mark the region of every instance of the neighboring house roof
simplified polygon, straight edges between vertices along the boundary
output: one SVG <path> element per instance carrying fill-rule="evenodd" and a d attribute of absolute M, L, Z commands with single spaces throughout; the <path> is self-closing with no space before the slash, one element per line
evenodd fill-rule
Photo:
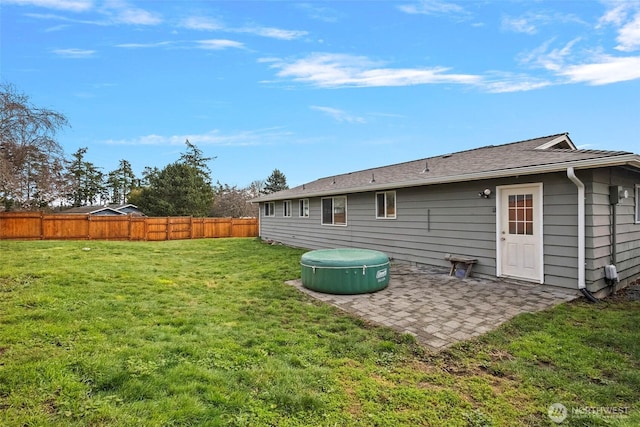
<path fill-rule="evenodd" d="M 494 146 L 489 146 L 402 163 L 323 178 L 289 189 L 255 198 L 252 202 L 259 202 L 360 192 L 485 179 L 522 175 L 563 171 L 570 167 L 577 169 L 627 165 L 640 169 L 640 156 L 631 152 L 576 149 L 567 132 L 533 139 Z"/>
<path fill-rule="evenodd" d="M 141 210 L 135 205 L 128 203 L 124 204 L 111 204 L 107 206 L 110 208 L 115 209 L 120 212 L 127 214 L 136 214 L 141 215 L 143 214 Z"/>
<path fill-rule="evenodd" d="M 143 213 L 134 204 L 112 204 L 107 206 L 87 206 L 75 207 L 63 210 L 59 213 L 66 214 L 78 214 L 101 215 L 118 215 L 137 214 L 141 215 Z"/>

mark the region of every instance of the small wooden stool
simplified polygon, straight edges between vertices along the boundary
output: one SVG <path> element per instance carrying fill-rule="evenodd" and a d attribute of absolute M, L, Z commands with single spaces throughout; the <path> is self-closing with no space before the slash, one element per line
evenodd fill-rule
<path fill-rule="evenodd" d="M 467 278 L 471 273 L 474 264 L 477 263 L 477 259 L 468 257 L 460 256 L 456 255 L 446 254 L 444 258 L 451 263 L 450 276 L 460 277 L 455 274 L 459 268 L 459 264 L 464 264 L 464 274 L 463 278 Z"/>

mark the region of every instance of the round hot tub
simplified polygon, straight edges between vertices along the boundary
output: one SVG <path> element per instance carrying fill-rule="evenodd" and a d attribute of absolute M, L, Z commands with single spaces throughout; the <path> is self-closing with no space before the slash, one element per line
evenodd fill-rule
<path fill-rule="evenodd" d="M 387 287 L 390 279 L 390 264 L 388 256 L 382 252 L 373 250 L 345 248 L 317 250 L 303 254 L 301 259 L 302 279 L 303 286 L 314 291 L 333 294 L 358 294 L 375 292 Z"/>

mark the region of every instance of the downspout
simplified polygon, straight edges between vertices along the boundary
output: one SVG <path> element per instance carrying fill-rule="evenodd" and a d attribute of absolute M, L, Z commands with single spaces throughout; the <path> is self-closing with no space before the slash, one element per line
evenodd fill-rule
<path fill-rule="evenodd" d="M 600 301 L 590 293 L 586 287 L 585 278 L 585 244 L 586 246 L 585 232 L 586 228 L 585 223 L 585 186 L 583 182 L 579 180 L 576 175 L 573 167 L 567 167 L 567 176 L 576 186 L 578 190 L 578 215 L 577 219 L 578 225 L 578 288 L 590 302 L 596 302 Z"/>

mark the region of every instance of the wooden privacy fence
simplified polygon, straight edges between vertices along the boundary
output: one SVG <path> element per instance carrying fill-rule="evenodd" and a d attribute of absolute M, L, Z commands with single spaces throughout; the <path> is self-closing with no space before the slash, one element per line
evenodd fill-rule
<path fill-rule="evenodd" d="M 68 214 L 46 214 L 38 212 L 13 212 L 11 213 L 0 213 L 0 239 L 84 240 L 139 240 L 154 241 L 229 237 L 256 237 L 258 233 L 258 218 L 237 219 L 233 218 L 156 217 L 147 217 L 127 215 L 117 216 L 100 216 Z"/>

